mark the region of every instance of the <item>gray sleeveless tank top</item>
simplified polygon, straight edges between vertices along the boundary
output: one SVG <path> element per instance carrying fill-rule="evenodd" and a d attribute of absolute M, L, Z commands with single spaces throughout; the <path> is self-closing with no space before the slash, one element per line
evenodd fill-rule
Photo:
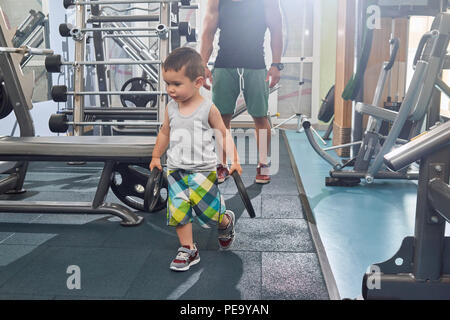
<path fill-rule="evenodd" d="M 180 113 L 178 103 L 172 100 L 168 104 L 168 115 L 170 123 L 170 144 L 167 153 L 167 166 L 168 170 L 174 170 L 181 169 L 191 171 L 216 171 L 217 157 L 215 151 L 215 143 L 213 137 L 214 130 L 210 127 L 208 119 L 213 102 L 205 98 L 204 100 L 191 115 L 184 115 Z"/>

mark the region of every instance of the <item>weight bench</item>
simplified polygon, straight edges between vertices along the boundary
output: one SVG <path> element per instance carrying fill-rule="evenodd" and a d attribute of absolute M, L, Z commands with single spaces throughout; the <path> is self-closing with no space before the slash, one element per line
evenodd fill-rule
<path fill-rule="evenodd" d="M 113 203 L 105 203 L 106 196 L 113 180 L 115 167 L 121 164 L 149 165 L 151 156 L 156 141 L 156 137 L 116 137 L 78 136 L 63 136 L 59 137 L 0 137 L 0 161 L 71 161 L 104 162 L 104 166 L 93 202 L 52 202 L 42 201 L 36 202 L 26 201 L 4 200 L 0 201 L 0 212 L 31 213 L 58 213 L 109 214 L 119 217 L 123 226 L 132 226 L 139 225 L 143 219 L 125 206 Z M 19 180 L 23 178 L 18 171 L 0 181 L 0 192 L 3 193 L 12 190 Z M 146 186 L 131 186 L 143 194 Z"/>

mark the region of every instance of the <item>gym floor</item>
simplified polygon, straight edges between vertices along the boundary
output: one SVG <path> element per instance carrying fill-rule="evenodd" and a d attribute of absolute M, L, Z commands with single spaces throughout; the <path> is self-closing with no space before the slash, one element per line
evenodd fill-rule
<path fill-rule="evenodd" d="M 141 226 L 128 228 L 122 227 L 117 218 L 109 216 L 0 213 L 0 299 L 224 299 L 259 299 L 278 300 L 329 299 L 328 293 L 315 248 L 301 205 L 297 184 L 284 139 L 280 137 L 280 172 L 273 177 L 271 183 L 263 186 L 254 184 L 255 165 L 245 165 L 242 179 L 247 188 L 256 212 L 256 219 L 250 219 L 237 192 L 234 182 L 230 179 L 220 186 L 226 200 L 227 207 L 237 213 L 236 240 L 231 250 L 222 252 L 218 250 L 216 230 L 203 230 L 194 225 L 195 239 L 200 250 L 201 262 L 188 272 L 176 273 L 169 270 L 169 265 L 179 246 L 175 231 L 166 226 L 165 212 L 153 213 L 140 213 L 146 218 Z M 92 201 L 103 164 L 92 163 L 82 166 L 69 166 L 64 163 L 32 163 L 30 167 L 24 186 L 29 192 L 13 198 L 34 201 L 43 200 Z M 71 266 L 79 266 L 81 273 L 81 290 L 68 290 L 67 283 L 69 276 L 67 269 Z M 119 202 L 110 191 L 108 201 Z M 1 199 L 10 199 L 14 196 L 4 195 Z"/>
<path fill-rule="evenodd" d="M 178 247 L 175 231 L 165 225 L 165 212 L 153 213 L 140 213 L 146 218 L 141 226 L 128 228 L 122 227 L 117 218 L 110 216 L 0 213 L 0 299 L 204 299 L 251 300 L 260 299 L 277 300 L 330 299 L 323 270 L 331 266 L 331 288 L 336 283 L 339 298 L 360 298 L 362 275 L 371 264 L 387 260 L 395 254 L 405 236 L 413 235 L 417 184 L 413 181 L 378 181 L 371 185 L 362 184 L 354 188 L 325 187 L 324 180 L 330 169 L 328 164 L 315 154 L 303 133 L 286 130 L 286 142 L 280 135 L 279 146 L 280 171 L 272 178 L 272 183 L 263 186 L 254 184 L 255 165 L 244 165 L 243 181 L 247 188 L 256 212 L 256 219 L 250 219 L 238 195 L 234 182 L 230 179 L 220 186 L 228 208 L 237 213 L 236 240 L 231 251 L 218 251 L 216 230 L 204 230 L 194 225 L 196 241 L 200 250 L 201 263 L 184 273 L 174 273 L 167 268 Z M 91 163 L 81 166 L 52 163 L 31 163 L 25 184 L 28 193 L 18 196 L 1 195 L 1 199 L 25 199 L 31 201 L 91 201 L 103 166 L 99 163 Z M 316 249 L 302 204 L 294 169 L 298 172 L 311 209 L 324 251 Z M 69 290 L 67 268 L 74 265 L 81 268 L 81 290 Z M 110 191 L 108 201 L 119 202 Z M 252 142 L 246 141 L 247 155 Z M 327 254 L 319 260 L 318 252 Z M 295 162 L 291 165 L 290 154 Z"/>
<path fill-rule="evenodd" d="M 330 165 L 316 154 L 307 140 L 305 133 L 299 133 L 295 131 L 287 131 L 286 135 L 298 168 L 310 206 L 312 210 L 341 298 L 361 298 L 362 277 L 371 264 L 383 262 L 391 258 L 399 249 L 403 238 L 414 235 L 417 185 L 417 181 L 387 180 L 377 180 L 371 185 L 363 183 L 355 187 L 325 187 L 325 177 L 329 175 Z M 450 235 L 450 228 L 447 223 L 446 234 Z M 333 151 L 332 156 L 337 157 Z"/>

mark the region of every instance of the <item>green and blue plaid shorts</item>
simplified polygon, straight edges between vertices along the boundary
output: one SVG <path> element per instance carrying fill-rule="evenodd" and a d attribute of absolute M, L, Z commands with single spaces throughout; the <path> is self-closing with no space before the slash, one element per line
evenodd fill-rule
<path fill-rule="evenodd" d="M 168 226 L 180 226 L 194 222 L 194 216 L 203 228 L 210 228 L 211 226 L 221 222 L 226 210 L 225 203 L 219 189 L 217 182 L 217 174 L 215 171 L 211 172 L 193 172 L 182 170 L 174 170 L 168 172 L 168 193 L 167 220 Z"/>

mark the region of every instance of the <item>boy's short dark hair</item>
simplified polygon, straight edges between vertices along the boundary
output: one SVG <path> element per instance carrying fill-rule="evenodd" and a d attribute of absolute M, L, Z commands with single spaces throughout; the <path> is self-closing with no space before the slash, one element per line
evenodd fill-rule
<path fill-rule="evenodd" d="M 163 64 L 164 71 L 173 70 L 177 72 L 185 66 L 185 75 L 192 81 L 193 81 L 200 76 L 205 76 L 205 72 L 203 62 L 201 57 L 198 52 L 191 48 L 186 47 L 178 48 L 171 52 Z"/>

